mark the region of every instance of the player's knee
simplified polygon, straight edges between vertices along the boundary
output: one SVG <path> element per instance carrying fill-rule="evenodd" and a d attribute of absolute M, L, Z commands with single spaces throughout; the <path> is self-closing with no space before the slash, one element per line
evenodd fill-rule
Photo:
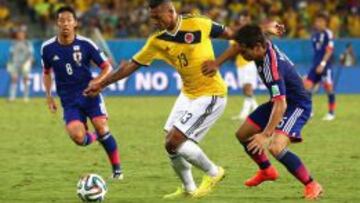
<path fill-rule="evenodd" d="M 306 82 L 305 81 L 304 86 L 306 90 L 310 90 L 311 89 L 311 85 L 308 85 L 310 84 Z"/>
<path fill-rule="evenodd" d="M 96 128 L 96 133 L 101 137 L 103 136 L 101 135 L 106 135 L 109 131 L 110 130 L 106 127 L 100 127 Z"/>
<path fill-rule="evenodd" d="M 174 129 L 167 134 L 165 143 L 165 147 L 166 151 L 170 154 L 174 154 L 178 152 L 177 151 L 180 145 L 188 139 L 179 131 Z"/>
<path fill-rule="evenodd" d="M 247 97 L 252 97 L 253 96 L 253 92 L 250 90 L 246 90 L 248 91 L 244 91 L 244 95 Z"/>
<path fill-rule="evenodd" d="M 172 143 L 171 140 L 166 140 L 165 143 L 165 151 L 166 149 L 167 153 L 172 154 L 176 154 L 176 152 L 177 148 L 178 148 L 176 144 Z"/>
<path fill-rule="evenodd" d="M 235 134 L 235 136 L 238 140 L 240 142 L 246 142 L 247 138 L 245 135 L 246 134 L 244 134 L 239 131 L 238 130 Z"/>
<path fill-rule="evenodd" d="M 275 157 L 276 157 L 286 148 L 286 144 L 280 143 L 282 142 L 275 142 L 277 141 L 273 142 L 269 145 L 269 149 L 268 147 L 270 153 Z"/>
<path fill-rule="evenodd" d="M 106 119 L 97 119 L 93 120 L 93 125 L 95 129 L 96 132 L 100 135 L 105 135 L 108 131 L 109 133 L 109 127 L 108 127 Z"/>
<path fill-rule="evenodd" d="M 85 129 L 81 129 L 83 128 L 75 123 L 71 124 L 70 123 L 67 127 L 67 130 L 70 137 L 74 142 L 74 143 L 78 145 L 82 145 L 84 140 L 85 134 Z"/>
<path fill-rule="evenodd" d="M 244 95 L 249 97 L 253 96 L 253 90 L 251 84 L 246 84 L 244 87 L 243 91 Z"/>
<path fill-rule="evenodd" d="M 11 81 L 13 82 L 11 83 L 17 83 L 18 78 L 16 77 L 12 77 Z"/>
<path fill-rule="evenodd" d="M 311 90 L 313 87 L 313 83 L 311 81 L 307 80 L 304 81 L 304 86 L 306 90 Z"/>
<path fill-rule="evenodd" d="M 80 146 L 83 146 L 84 140 L 84 134 L 80 132 L 75 132 L 77 133 L 73 132 L 75 133 L 70 133 L 70 135 L 71 139 L 75 142 L 74 143 Z"/>
<path fill-rule="evenodd" d="M 332 94 L 333 92 L 333 85 L 328 83 L 325 83 L 324 86 L 324 88 L 327 93 L 328 94 Z"/>

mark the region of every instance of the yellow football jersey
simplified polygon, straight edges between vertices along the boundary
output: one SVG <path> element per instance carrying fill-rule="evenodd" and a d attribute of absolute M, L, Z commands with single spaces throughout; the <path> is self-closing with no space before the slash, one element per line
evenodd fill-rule
<path fill-rule="evenodd" d="M 244 59 L 242 55 L 238 54 L 236 57 L 235 62 L 236 67 L 240 69 L 245 67 L 245 64 L 246 66 L 249 62 L 250 64 L 250 62 Z M 232 40 L 231 42 L 230 40 L 230 46 L 233 46 L 236 42 Z"/>
<path fill-rule="evenodd" d="M 221 35 L 224 31 L 224 26 L 218 24 L 205 17 L 189 15 L 187 16 L 179 16 L 179 21 L 175 35 L 164 30 L 151 36 L 143 48 L 133 57 L 133 61 L 141 65 L 148 66 L 152 63 L 153 60 L 163 60 L 177 70 L 181 77 L 183 84 L 182 92 L 190 98 L 196 98 L 203 96 L 219 95 L 224 96 L 227 94 L 227 87 L 218 71 L 214 77 L 208 77 L 203 75 L 201 69 L 202 64 L 207 60 L 214 60 L 215 58 L 211 40 L 211 38 L 215 38 Z"/>

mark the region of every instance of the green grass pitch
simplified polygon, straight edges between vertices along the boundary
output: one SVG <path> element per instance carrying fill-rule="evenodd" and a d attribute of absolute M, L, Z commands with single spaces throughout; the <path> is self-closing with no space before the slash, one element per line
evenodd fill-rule
<path fill-rule="evenodd" d="M 240 123 L 231 121 L 230 117 L 239 111 L 242 103 L 242 98 L 238 96 L 231 96 L 228 101 L 226 112 L 207 135 L 201 145 L 211 159 L 226 169 L 227 176 L 210 196 L 197 200 L 165 201 L 161 199 L 162 195 L 174 191 L 179 183 L 169 164 L 163 145 L 164 139 L 163 126 L 174 102 L 176 97 L 110 97 L 106 99 L 107 106 L 110 117 L 110 129 L 117 139 L 123 163 L 125 178 L 123 182 L 107 182 L 109 189 L 105 202 L 214 202 L 305 202 L 302 198 L 303 187 L 277 162 L 271 157 L 272 162 L 279 170 L 281 175 L 279 180 L 273 183 L 266 183 L 257 188 L 246 188 L 243 184 L 244 180 L 253 175 L 257 168 L 246 155 L 233 135 Z M 21 100 L 8 104 L 4 99 L 0 100 L 0 202 L 8 203 L 23 202 L 80 202 L 76 195 L 76 184 L 81 174 L 96 173 L 106 178 L 110 175 L 110 169 L 106 155 L 101 146 L 97 143 L 85 148 L 75 146 L 64 131 L 61 109 L 56 115 L 49 114 L 44 99 L 38 98 L 25 105 Z M 311 171 L 313 175 L 325 187 L 325 197 L 319 202 L 360 202 L 360 113 L 359 106 L 360 96 L 350 95 L 340 95 L 337 99 L 338 106 L 337 119 L 331 123 L 320 120 L 326 111 L 326 96 L 315 96 L 315 114 L 303 131 L 304 143 L 292 145 L 291 149 L 299 155 Z M 197 183 L 201 180 L 201 173 L 194 168 Z M 261 102 L 267 100 L 264 95 L 257 98 Z"/>

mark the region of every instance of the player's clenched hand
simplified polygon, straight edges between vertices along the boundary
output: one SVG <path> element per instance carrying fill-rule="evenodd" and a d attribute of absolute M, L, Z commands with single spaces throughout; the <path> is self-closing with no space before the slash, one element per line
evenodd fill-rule
<path fill-rule="evenodd" d="M 248 149 L 252 154 L 256 154 L 256 153 L 260 154 L 264 152 L 266 142 L 268 141 L 268 137 L 264 134 L 262 133 L 258 133 L 260 134 L 256 134 L 251 138 L 249 139 L 251 140 L 247 147 Z"/>
<path fill-rule="evenodd" d="M 102 90 L 101 84 L 100 83 L 96 83 L 91 81 L 88 86 L 84 91 L 84 93 L 83 91 L 84 96 L 93 97 L 97 96 Z"/>
<path fill-rule="evenodd" d="M 47 103 L 48 107 L 51 112 L 52 113 L 56 113 L 57 109 L 57 106 L 53 97 L 49 96 L 48 98 L 47 96 Z"/>
<path fill-rule="evenodd" d="M 206 76 L 211 77 L 215 75 L 219 67 L 217 63 L 215 61 L 209 60 L 207 61 L 205 61 L 202 65 L 202 73 Z"/>

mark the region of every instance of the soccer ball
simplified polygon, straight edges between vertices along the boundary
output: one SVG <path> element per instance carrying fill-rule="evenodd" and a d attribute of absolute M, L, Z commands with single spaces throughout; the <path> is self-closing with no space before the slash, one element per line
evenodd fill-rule
<path fill-rule="evenodd" d="M 81 200 L 82 199 L 85 202 L 95 202 L 99 201 L 100 202 L 104 200 L 107 189 L 106 184 L 102 177 L 96 174 L 89 174 L 80 178 L 80 179 L 77 184 L 77 194 Z"/>

